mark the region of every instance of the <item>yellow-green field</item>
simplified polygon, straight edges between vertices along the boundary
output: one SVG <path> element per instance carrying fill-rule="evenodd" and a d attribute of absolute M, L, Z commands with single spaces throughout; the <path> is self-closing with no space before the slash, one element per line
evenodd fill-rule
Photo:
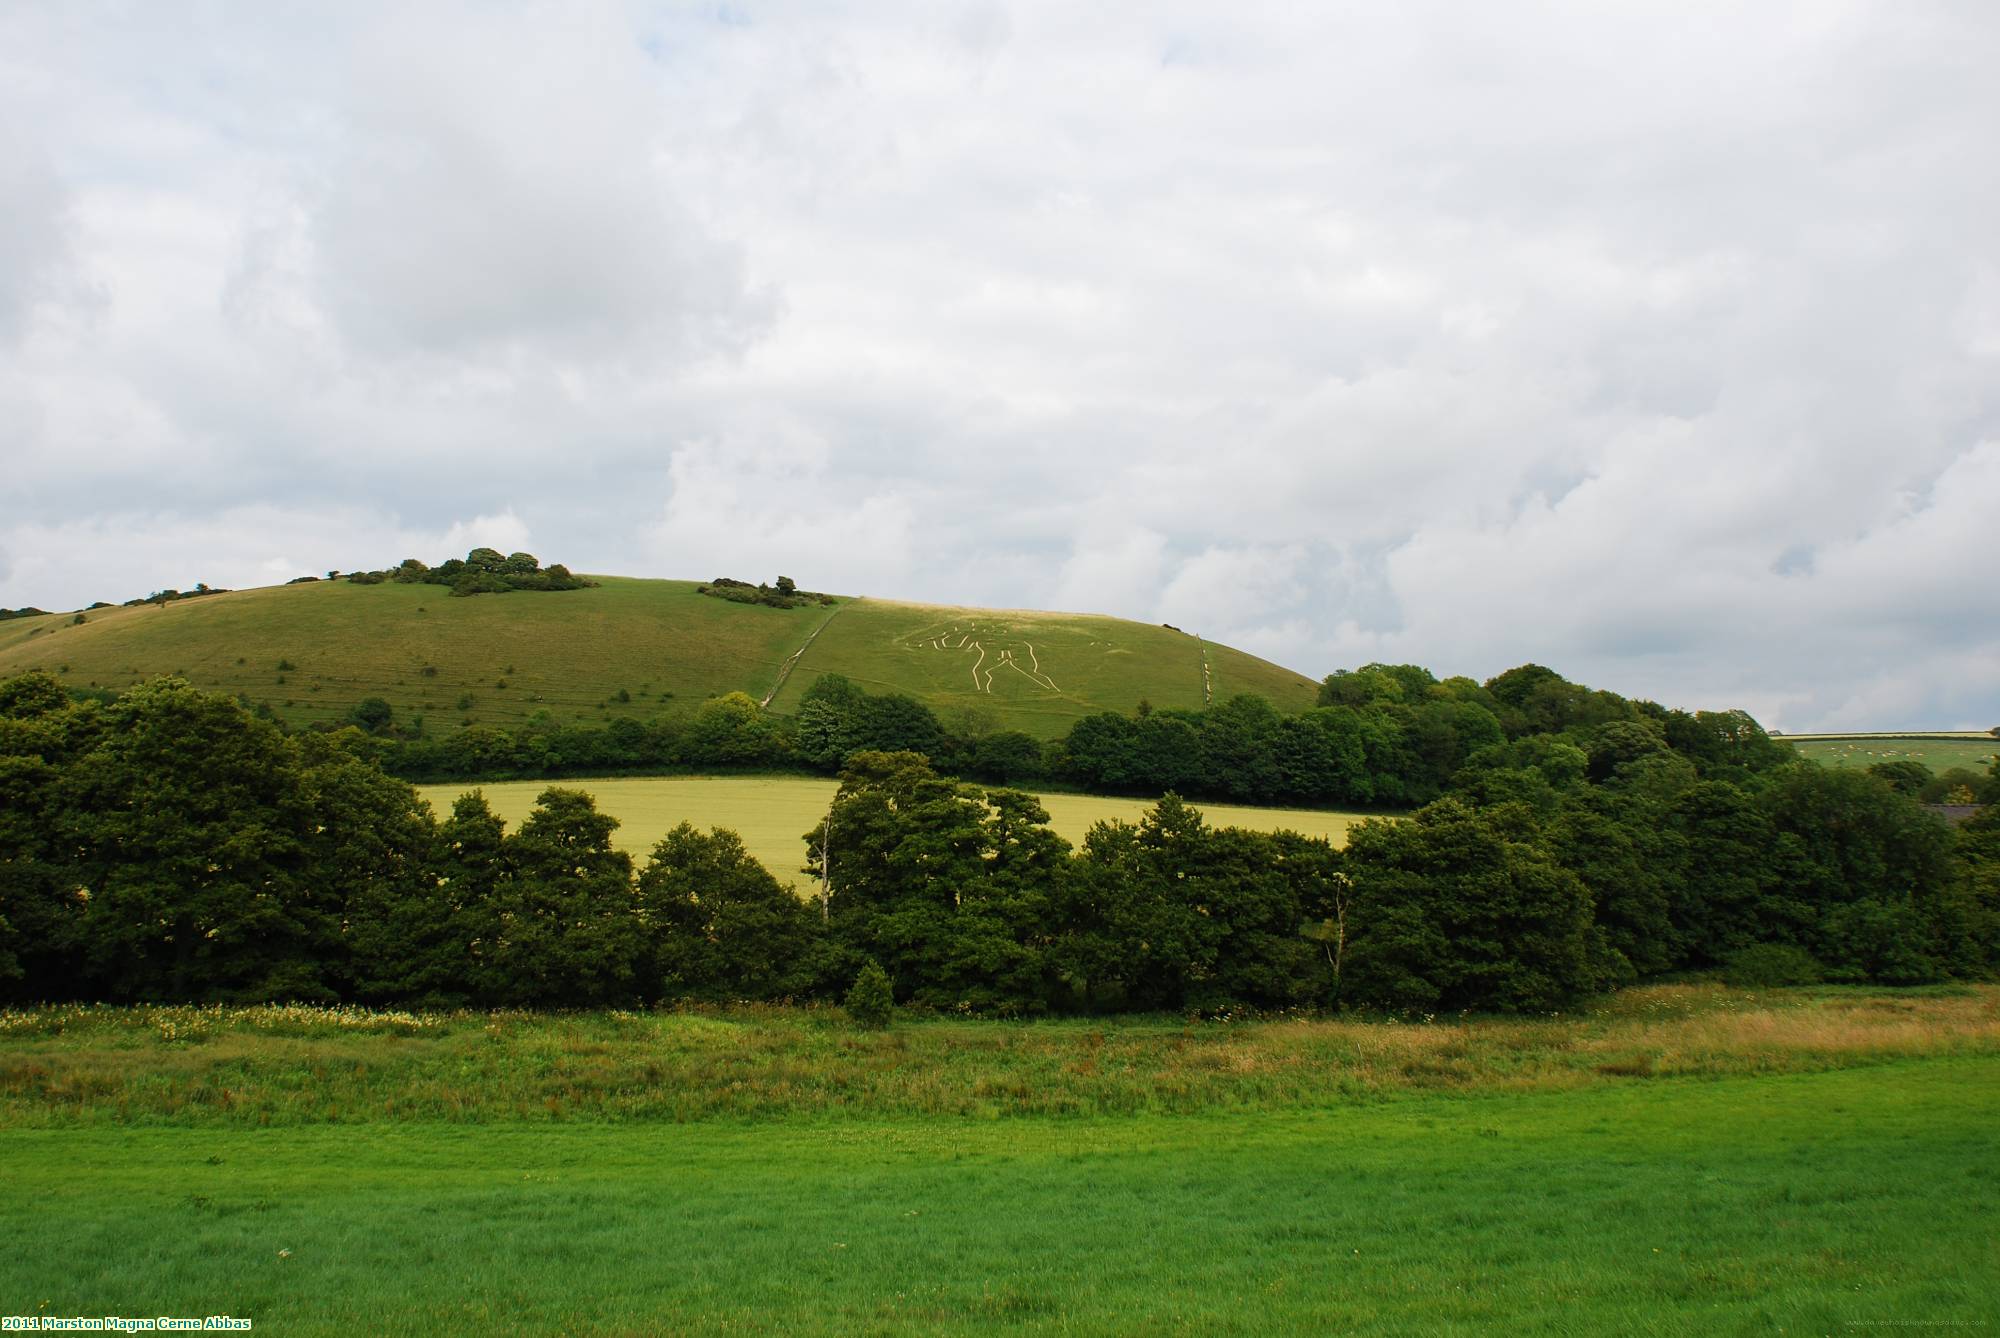
<path fill-rule="evenodd" d="M 495 812 L 515 826 L 530 813 L 536 797 L 551 784 L 587 790 L 595 796 L 601 810 L 622 821 L 614 841 L 641 861 L 663 834 L 684 820 L 700 828 L 723 827 L 739 832 L 749 851 L 781 880 L 797 883 L 805 851 L 803 835 L 825 815 L 837 787 L 833 780 L 783 777 L 681 777 L 515 782 L 482 785 L 447 784 L 418 787 L 443 817 L 460 793 L 481 788 Z M 1199 808 L 1212 824 L 1268 831 L 1287 829 L 1344 843 L 1348 828 L 1365 814 L 1201 804 Z M 1148 801 L 1067 794 L 1042 794 L 1056 832 L 1077 843 L 1095 822 L 1111 819 L 1136 820 L 1148 806 Z"/>
<path fill-rule="evenodd" d="M 820 672 L 844 672 L 873 692 L 909 692 L 961 727 L 964 707 L 983 725 L 1056 738 L 1083 714 L 1132 711 L 1142 699 L 1162 708 L 1201 706 L 1205 671 L 1216 702 L 1248 691 L 1293 711 L 1313 705 L 1317 685 L 1303 674 L 1163 627 L 1092 615 L 1004 612 L 855 599 L 786 610 L 699 596 L 693 582 L 600 577 L 598 587 L 575 591 L 452 598 L 441 586 L 328 582 L 247 590 L 169 603 L 88 611 L 81 625 L 66 613 L 0 622 L 0 677 L 42 668 L 71 686 L 119 689 L 164 673 L 265 706 L 294 726 L 341 718 L 364 697 L 383 697 L 404 721 L 421 714 L 431 734 L 472 723 L 512 727 L 545 710 L 559 723 L 653 718 L 738 689 L 788 711 Z"/>
<path fill-rule="evenodd" d="M 1827 766 L 1862 768 L 1885 762 L 1907 760 L 1918 762 L 1938 774 L 1955 766 L 1982 772 L 1991 766 L 2000 749 L 2000 740 L 1989 734 L 1940 732 L 1910 735 L 1854 734 L 1844 735 L 1784 735 L 1800 754 Z"/>

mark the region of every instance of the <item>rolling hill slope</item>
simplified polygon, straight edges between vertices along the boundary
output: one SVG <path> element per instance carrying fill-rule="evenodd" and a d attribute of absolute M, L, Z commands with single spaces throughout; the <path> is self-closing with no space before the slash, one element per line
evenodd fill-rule
<path fill-rule="evenodd" d="M 207 689 L 239 694 L 295 725 L 340 718 L 364 697 L 382 696 L 402 718 L 421 713 L 432 730 L 466 723 L 512 725 L 546 709 L 560 722 L 648 717 L 738 689 L 786 711 L 820 672 L 844 672 L 873 692 L 910 692 L 943 713 L 970 706 L 990 725 L 1055 738 L 1081 716 L 1099 710 L 1131 711 L 1142 698 L 1159 707 L 1200 706 L 1205 672 L 1217 702 L 1242 691 L 1264 695 L 1286 711 L 1311 705 L 1317 686 L 1302 674 L 1169 629 L 1100 616 L 950 608 L 860 598 L 789 610 L 738 604 L 699 595 L 693 582 L 602 577 L 591 590 L 451 598 L 441 586 L 323 582 L 248 590 L 169 603 L 93 610 L 79 626 L 68 613 L 0 622 L 0 677 L 40 667 L 77 687 L 121 688 L 156 674 L 178 674 Z"/>
<path fill-rule="evenodd" d="M 1316 700 L 1317 684 L 1290 670 L 1175 630 L 1102 616 L 967 608 L 858 598 L 838 608 L 806 650 L 771 704 L 778 710 L 790 710 L 818 674 L 841 672 L 871 692 L 903 691 L 917 696 L 948 716 L 958 709 L 989 713 L 1009 726 L 1043 737 L 1058 737 L 1083 715 L 1107 709 L 1129 712 L 1142 698 L 1159 708 L 1197 708 L 1204 704 L 1204 657 L 1216 701 L 1242 692 L 1265 696 L 1284 710 L 1303 710 Z"/>

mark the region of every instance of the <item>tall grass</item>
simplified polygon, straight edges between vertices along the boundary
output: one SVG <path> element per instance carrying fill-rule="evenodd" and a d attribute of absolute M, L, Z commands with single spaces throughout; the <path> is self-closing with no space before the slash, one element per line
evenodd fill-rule
<path fill-rule="evenodd" d="M 1137 1115 L 1320 1108 L 1422 1093 L 1497 1094 L 1578 1089 L 1651 1080 L 1811 1072 L 1933 1057 L 2000 1054 L 2000 987 L 1917 993 L 1833 989 L 1751 992 L 1705 983 L 1631 989 L 1579 1014 L 1525 1019 L 1431 1017 L 1397 1020 L 1286 1018 L 1193 1021 L 1175 1018 L 1014 1022 L 940 1018 L 907 1022 L 882 1035 L 854 1030 L 838 1009 L 759 1006 L 577 1014 L 372 1012 L 356 1008 L 51 1006 L 0 1012 L 0 1127 L 88 1124 L 284 1125 L 426 1121 L 653 1121 Z"/>

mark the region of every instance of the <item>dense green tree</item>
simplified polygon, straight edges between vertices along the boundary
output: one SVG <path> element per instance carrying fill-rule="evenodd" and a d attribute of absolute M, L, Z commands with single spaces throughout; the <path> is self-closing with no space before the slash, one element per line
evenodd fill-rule
<path fill-rule="evenodd" d="M 1427 807 L 1405 822 L 1366 821 L 1351 832 L 1345 868 L 1353 884 L 1352 931 L 1343 988 L 1350 1000 L 1408 1008 L 1519 1011 L 1565 1007 L 1593 986 L 1590 893 L 1583 883 L 1529 837 L 1534 827 L 1520 808 L 1475 809 L 1454 798 Z"/>
<path fill-rule="evenodd" d="M 945 733 L 937 718 L 928 706 L 905 694 L 867 696 L 854 710 L 850 725 L 854 748 L 884 752 L 916 752 L 935 759 L 942 752 L 946 741 Z"/>
<path fill-rule="evenodd" d="M 782 758 L 788 751 L 781 726 L 747 694 L 739 691 L 708 699 L 697 711 L 684 736 L 687 749 L 705 764 L 746 765 L 768 764 Z"/>
<path fill-rule="evenodd" d="M 315 819 L 304 853 L 317 892 L 339 910 L 345 950 L 341 955 L 340 993 L 373 999 L 457 1005 L 467 1002 L 456 953 L 447 948 L 454 926 L 435 909 L 441 889 L 439 831 L 429 806 L 408 783 L 388 777 L 344 736 L 308 735 L 298 741 L 304 799 Z"/>
<path fill-rule="evenodd" d="M 977 741 L 972 754 L 971 770 L 980 778 L 1002 784 L 1038 777 L 1043 769 L 1043 746 L 1032 736 L 1016 729 L 988 734 Z"/>
<path fill-rule="evenodd" d="M 1199 887 L 1192 896 L 1187 885 L 1192 870 L 1198 880 L 1209 833 L 1202 815 L 1170 793 L 1133 825 L 1115 821 L 1096 824 L 1087 834 L 1070 884 L 1061 890 L 1064 939 L 1055 951 L 1054 970 L 1073 1006 L 1102 1011 L 1182 1008 L 1193 998 L 1209 998 L 1220 939 L 1219 927 L 1198 911 Z"/>
<path fill-rule="evenodd" d="M 63 800 L 63 834 L 77 851 L 86 949 L 95 975 L 115 997 L 150 999 L 310 999 L 334 997 L 339 907 L 308 867 L 308 841 L 318 824 L 293 753 L 280 733 L 228 698 L 199 692 L 180 680 L 163 679 L 130 690 L 104 711 L 104 735 L 68 769 Z"/>
<path fill-rule="evenodd" d="M 1023 1008 L 1040 1006 L 1042 974 L 1037 936 L 1046 934 L 1045 911 L 1048 883 L 1059 877 L 1066 845 L 1047 828 L 1047 814 L 1032 797 L 1005 791 L 986 793 L 939 778 L 920 754 L 862 751 L 851 756 L 826 821 L 805 836 L 811 873 L 824 879 L 834 951 L 829 969 L 843 976 L 866 958 L 879 961 L 895 983 L 898 996 L 944 1007 Z"/>
<path fill-rule="evenodd" d="M 1670 751 L 1662 731 L 1652 723 L 1633 720 L 1618 720 L 1606 723 L 1587 732 L 1584 743 L 1588 758 L 1587 774 L 1594 783 L 1609 780 L 1621 767 L 1663 755 Z"/>
<path fill-rule="evenodd" d="M 804 993 L 813 985 L 821 923 L 817 914 L 748 854 L 736 833 L 718 828 L 705 834 L 683 822 L 659 841 L 638 880 L 638 893 L 650 945 L 654 973 L 661 994 L 711 998 L 776 999 Z"/>
<path fill-rule="evenodd" d="M 1953 878 L 1951 829 L 1877 776 L 1832 768 L 1800 766 L 1787 769 L 1760 795 L 1760 805 L 1781 840 L 1799 853 L 1786 870 L 1789 889 L 1811 905 L 1805 943 L 1835 976 L 1904 984 L 1939 977 L 1945 966 L 1936 959 L 1928 917 L 1945 896 Z"/>
<path fill-rule="evenodd" d="M 1750 795 L 1727 781 L 1705 781 L 1687 789 L 1670 806 L 1669 819 L 1684 845 L 1685 859 L 1672 886 L 1674 901 L 1671 912 L 1675 935 L 1689 965 L 1718 967 L 1742 949 L 1762 941 L 1803 947 L 1814 912 L 1809 902 L 1791 894 L 1783 876 L 1785 860 L 1797 859 L 1796 848 L 1783 847 L 1767 816 Z"/>
<path fill-rule="evenodd" d="M 88 990 L 81 976 L 81 919 L 84 908 L 75 847 L 64 835 L 69 798 L 64 775 L 78 753 L 93 744 L 100 730 L 97 706 L 75 707 L 51 675 L 36 673 L 0 682 L 0 997 L 56 998 Z"/>
<path fill-rule="evenodd" d="M 643 946 L 630 857 L 610 843 L 618 821 L 597 811 L 591 796 L 582 791 L 552 787 L 541 794 L 531 815 L 505 843 L 506 876 L 494 895 L 498 924 L 492 967 L 516 1003 L 533 1006 L 600 1006 L 634 997 Z"/>
<path fill-rule="evenodd" d="M 1899 793 L 1911 796 L 1918 796 L 1934 778 L 1930 768 L 1912 759 L 1898 759 L 1870 765 L 1866 770 L 1868 774 L 1881 780 Z"/>

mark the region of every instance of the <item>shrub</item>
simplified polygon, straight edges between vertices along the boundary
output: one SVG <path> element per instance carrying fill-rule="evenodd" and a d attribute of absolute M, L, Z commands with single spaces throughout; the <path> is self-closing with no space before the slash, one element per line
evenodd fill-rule
<path fill-rule="evenodd" d="M 893 993 L 887 975 L 876 961 L 869 959 L 861 969 L 845 998 L 846 1009 L 856 1024 L 870 1030 L 885 1029 L 892 1023 L 894 1011 Z"/>
<path fill-rule="evenodd" d="M 1731 955 L 1725 964 L 1723 974 L 1728 984 L 1743 987 L 1775 987 L 1818 983 L 1824 976 L 1819 962 L 1807 952 L 1794 946 L 1777 944 L 1759 944 L 1744 948 Z"/>

